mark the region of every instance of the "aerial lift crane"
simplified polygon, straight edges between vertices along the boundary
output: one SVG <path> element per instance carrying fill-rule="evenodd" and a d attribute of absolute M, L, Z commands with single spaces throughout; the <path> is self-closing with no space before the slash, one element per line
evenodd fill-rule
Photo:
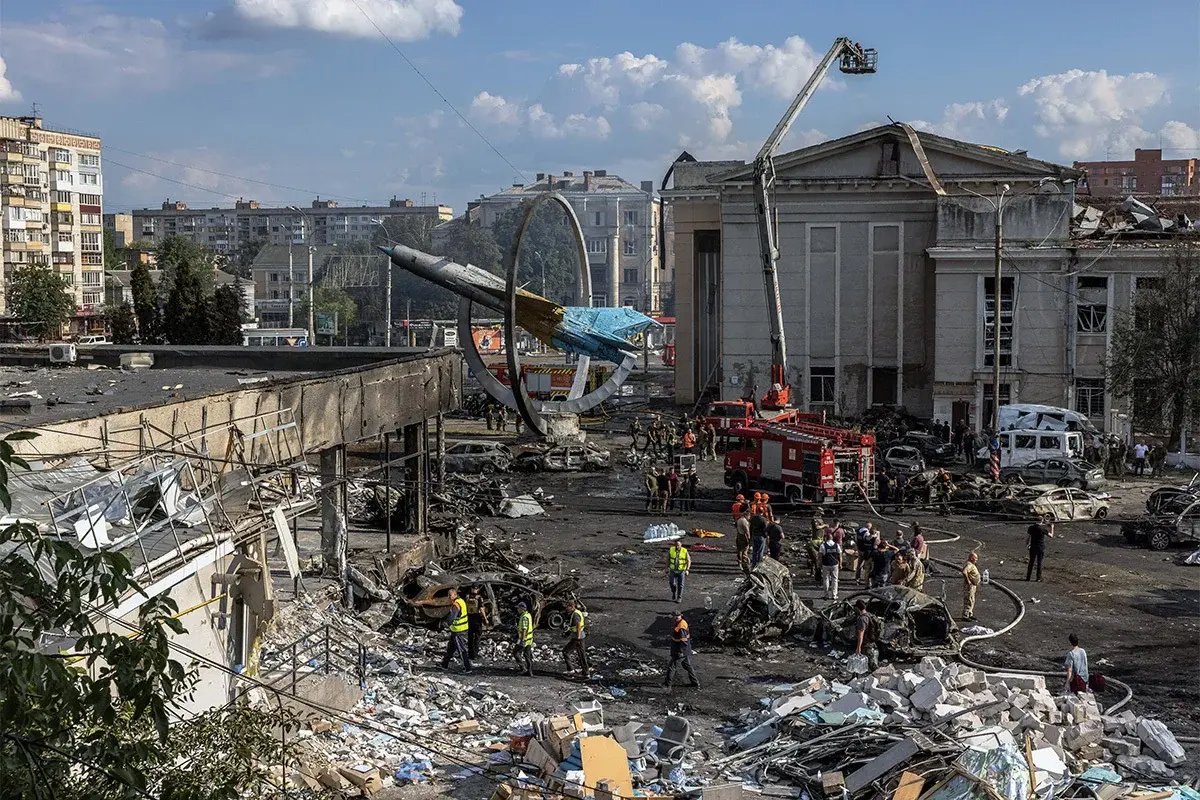
<path fill-rule="evenodd" d="M 877 52 L 873 49 L 867 49 L 845 37 L 836 40 L 762 146 L 753 163 L 753 186 L 762 265 L 764 275 L 772 352 L 770 387 L 762 399 L 762 407 L 768 409 L 786 409 L 792 401 L 786 371 L 786 342 L 783 324 L 777 264 L 779 254 L 771 204 L 771 194 L 775 179 L 773 157 L 778 146 L 799 114 L 821 83 L 832 64 L 837 61 L 841 72 L 849 74 L 871 74 L 876 72 Z"/>

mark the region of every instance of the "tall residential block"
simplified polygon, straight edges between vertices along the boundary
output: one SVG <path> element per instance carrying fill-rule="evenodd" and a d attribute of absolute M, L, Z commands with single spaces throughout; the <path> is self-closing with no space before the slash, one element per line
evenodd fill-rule
<path fill-rule="evenodd" d="M 48 266 L 65 278 L 74 295 L 78 311 L 72 327 L 78 333 L 103 327 L 101 312 L 104 288 L 104 267 L 103 263 L 101 142 L 98 137 L 44 128 L 40 117 L 0 117 L 0 216 L 3 228 L 3 269 L 5 282 L 16 268 L 29 264 Z M 0 313 L 7 313 L 6 298 L 0 295 Z"/>

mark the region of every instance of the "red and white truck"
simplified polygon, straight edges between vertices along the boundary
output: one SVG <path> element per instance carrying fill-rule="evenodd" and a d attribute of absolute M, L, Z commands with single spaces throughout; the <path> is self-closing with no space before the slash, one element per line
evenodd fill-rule
<path fill-rule="evenodd" d="M 873 435 L 839 427 L 800 420 L 788 423 L 761 422 L 729 430 L 730 445 L 725 455 L 725 483 L 739 493 L 757 489 L 780 494 L 793 504 L 814 504 L 844 502 L 876 497 Z"/>
<path fill-rule="evenodd" d="M 757 424 L 768 423 L 784 423 L 801 421 L 819 423 L 824 423 L 824 412 L 805 412 L 792 409 L 777 411 L 756 411 L 754 403 L 744 400 L 714 401 L 709 404 L 703 415 L 706 422 L 711 423 L 718 431 L 731 431 L 737 428 L 750 427 Z"/>

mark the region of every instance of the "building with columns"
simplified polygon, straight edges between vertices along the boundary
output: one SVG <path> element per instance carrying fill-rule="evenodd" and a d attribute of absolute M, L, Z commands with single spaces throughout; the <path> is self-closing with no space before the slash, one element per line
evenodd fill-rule
<path fill-rule="evenodd" d="M 482 197 L 470 204 L 469 219 L 489 229 L 500 215 L 539 194 L 550 192 L 562 194 L 572 206 L 580 222 L 586 242 L 592 286 L 592 305 L 613 307 L 628 306 L 646 313 L 660 313 L 671 298 L 674 277 L 670 260 L 663 258 L 658 245 L 659 202 L 655 195 L 652 181 L 642 181 L 639 187 L 601 169 L 580 172 L 564 171 L 561 175 L 537 173 L 535 182 L 528 184 L 517 183 L 495 194 Z"/>

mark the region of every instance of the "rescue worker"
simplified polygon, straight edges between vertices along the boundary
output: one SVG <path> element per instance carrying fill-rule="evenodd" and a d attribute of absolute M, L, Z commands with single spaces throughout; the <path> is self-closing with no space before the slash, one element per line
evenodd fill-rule
<path fill-rule="evenodd" d="M 763 492 L 761 494 L 761 506 L 763 515 L 769 518 L 773 518 L 773 510 L 770 501 L 769 493 Z"/>
<path fill-rule="evenodd" d="M 767 538 L 766 533 L 767 521 L 764 515 L 755 511 L 750 516 L 749 524 L 751 540 L 751 555 L 750 560 L 752 569 L 765 557 Z"/>
<path fill-rule="evenodd" d="M 485 598 L 482 593 L 481 587 L 473 584 L 468 591 L 466 600 L 468 627 L 468 655 L 472 661 L 478 660 L 479 646 L 484 629 L 490 625 Z"/>
<path fill-rule="evenodd" d="M 907 577 L 903 585 L 918 591 L 923 591 L 923 585 L 925 581 L 925 567 L 923 561 L 913 553 L 907 560 L 909 561 L 909 568 Z"/>
<path fill-rule="evenodd" d="M 937 501 L 939 508 L 939 513 L 943 516 L 948 516 L 949 502 L 955 488 L 950 475 L 945 469 L 940 469 L 934 481 L 931 485 L 931 501 Z"/>
<path fill-rule="evenodd" d="M 667 451 L 668 461 L 674 463 L 676 449 L 679 444 L 679 438 L 675 426 L 672 424 L 666 427 L 664 435 L 665 440 L 665 444 Z"/>
<path fill-rule="evenodd" d="M 716 461 L 716 445 L 717 435 L 715 426 L 710 422 L 705 422 L 703 427 L 704 439 L 704 453 L 707 460 Z"/>
<path fill-rule="evenodd" d="M 695 455 L 697 439 L 696 435 L 690 427 L 685 430 L 682 440 L 683 451 L 685 455 Z"/>
<path fill-rule="evenodd" d="M 807 545 L 807 551 L 810 567 L 810 572 L 815 583 L 820 583 L 822 574 L 819 561 L 818 551 L 825 538 L 825 531 L 829 528 L 824 519 L 824 511 L 818 507 L 814 513 L 810 528 L 810 538 Z"/>
<path fill-rule="evenodd" d="M 456 589 L 451 588 L 448 593 L 448 597 L 451 602 L 451 608 L 449 616 L 449 636 L 445 653 L 441 663 L 443 669 L 448 669 L 452 658 L 457 655 L 462 659 L 464 674 L 470 674 L 472 670 L 466 639 L 469 624 L 468 620 L 467 603 L 459 597 Z"/>
<path fill-rule="evenodd" d="M 781 561 L 784 533 L 779 521 L 776 517 L 769 516 L 769 510 L 767 518 L 769 521 L 766 530 L 767 538 L 768 552 L 771 558 L 778 561 Z"/>
<path fill-rule="evenodd" d="M 913 536 L 910 543 L 910 546 L 917 560 L 921 565 L 923 575 L 928 563 L 929 551 L 928 546 L 919 523 L 913 523 Z"/>
<path fill-rule="evenodd" d="M 764 514 L 764 509 L 763 496 L 761 492 L 755 491 L 752 496 L 751 508 L 752 514 Z"/>
<path fill-rule="evenodd" d="M 578 608 L 574 601 L 569 601 L 566 607 L 569 617 L 568 639 L 562 650 L 562 656 L 569 675 L 574 671 L 570 659 L 571 655 L 575 655 L 579 661 L 581 677 L 585 681 L 589 679 L 589 669 L 586 651 L 586 625 L 584 612 Z"/>
<path fill-rule="evenodd" d="M 644 481 L 646 492 L 646 513 L 650 513 L 654 509 L 658 496 L 658 473 L 657 468 L 652 468 L 646 473 Z"/>
<path fill-rule="evenodd" d="M 690 553 L 682 542 L 674 541 L 668 550 L 668 567 L 669 585 L 674 603 L 681 603 L 687 575 L 690 570 Z"/>
<path fill-rule="evenodd" d="M 630 425 L 631 449 L 637 450 L 639 440 L 642 433 L 642 423 L 640 417 L 635 416 Z"/>
<path fill-rule="evenodd" d="M 833 531 L 827 528 L 824 535 L 824 540 L 821 545 L 818 554 L 818 558 L 823 580 L 824 598 L 830 600 L 836 600 L 838 596 L 839 573 L 841 564 L 842 549 L 838 543 L 834 540 Z"/>
<path fill-rule="evenodd" d="M 656 475 L 657 491 L 657 497 L 656 510 L 661 513 L 666 513 L 670 496 L 670 480 L 669 476 L 665 470 L 658 470 Z"/>
<path fill-rule="evenodd" d="M 670 687 L 676 670 L 682 666 L 691 680 L 690 687 L 701 688 L 690 659 L 691 655 L 690 630 L 687 622 L 683 617 L 680 611 L 674 611 L 673 616 L 673 624 L 672 628 L 670 657 L 663 686 Z"/>
<path fill-rule="evenodd" d="M 911 572 L 911 567 L 909 561 L 909 553 L 904 550 L 896 554 L 891 570 L 889 581 L 891 585 L 898 586 L 905 586 Z"/>
<path fill-rule="evenodd" d="M 872 671 L 878 667 L 878 649 L 876 641 L 876 623 L 872 615 L 868 612 L 865 600 L 859 599 L 856 603 L 856 609 L 857 613 L 855 622 L 856 638 L 856 655 L 866 655 L 868 659 L 868 667 Z"/>
<path fill-rule="evenodd" d="M 518 671 L 522 672 L 528 676 L 533 677 L 532 657 L 533 647 L 533 619 L 526 603 L 522 601 L 518 603 L 518 617 L 516 625 L 516 634 L 514 646 L 514 657 L 518 666 Z"/>
<path fill-rule="evenodd" d="M 864 568 L 870 563 L 872 552 L 874 548 L 875 533 L 872 522 L 868 522 L 856 531 L 856 546 L 855 579 L 856 583 L 862 584 Z"/>
<path fill-rule="evenodd" d="M 962 570 L 964 595 L 962 620 L 975 620 L 974 610 L 977 590 L 981 580 L 981 576 L 977 566 L 978 557 L 976 552 L 971 552 Z"/>
<path fill-rule="evenodd" d="M 735 541 L 738 563 L 744 575 L 749 576 L 750 572 L 750 549 L 751 543 L 750 514 L 749 509 L 743 504 L 742 510 L 736 517 L 736 537 Z"/>
<path fill-rule="evenodd" d="M 743 494 L 737 494 L 731 506 L 731 514 L 735 524 L 742 514 L 749 511 L 749 506 Z"/>

